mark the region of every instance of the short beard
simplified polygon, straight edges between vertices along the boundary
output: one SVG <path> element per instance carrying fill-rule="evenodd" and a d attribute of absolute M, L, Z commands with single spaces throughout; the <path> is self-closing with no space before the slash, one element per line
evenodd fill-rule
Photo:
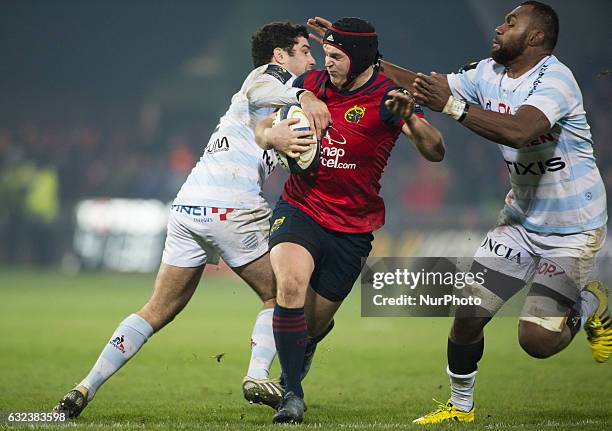
<path fill-rule="evenodd" d="M 522 40 L 518 41 L 515 43 L 504 46 L 500 46 L 498 50 L 491 53 L 493 60 L 502 65 L 507 66 L 511 63 L 524 52 L 526 45 L 527 34 L 525 34 Z"/>

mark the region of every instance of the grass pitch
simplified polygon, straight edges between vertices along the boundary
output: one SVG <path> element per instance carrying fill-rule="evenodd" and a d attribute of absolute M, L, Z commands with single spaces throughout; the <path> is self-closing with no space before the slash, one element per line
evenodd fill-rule
<path fill-rule="evenodd" d="M 243 400 L 240 386 L 250 355 L 249 335 L 260 303 L 246 285 L 233 278 L 217 276 L 208 272 L 188 307 L 172 324 L 154 336 L 124 368 L 103 386 L 79 419 L 61 427 L 40 427 L 46 429 L 160 429 L 203 430 L 279 428 L 270 425 L 272 410 L 264 406 L 249 405 Z M 47 411 L 87 373 L 119 322 L 146 302 L 153 283 L 153 275 L 88 274 L 71 277 L 53 272 L 5 270 L 0 270 L 0 326 L 3 340 L 0 344 L 0 412 Z M 432 397 L 444 402 L 449 395 L 446 367 L 446 337 L 451 320 L 439 318 L 360 318 L 358 292 L 354 292 L 338 314 L 336 328 L 319 347 L 314 365 L 304 385 L 309 408 L 303 428 L 338 430 L 421 429 L 410 421 L 435 407 Z M 473 425 L 428 426 L 426 430 L 469 429 L 603 430 L 612 428 L 612 364 L 594 364 L 583 333 L 558 356 L 543 361 L 530 358 L 517 346 L 517 318 L 498 318 L 487 328 L 485 357 L 481 362 L 476 386 L 477 422 Z"/>

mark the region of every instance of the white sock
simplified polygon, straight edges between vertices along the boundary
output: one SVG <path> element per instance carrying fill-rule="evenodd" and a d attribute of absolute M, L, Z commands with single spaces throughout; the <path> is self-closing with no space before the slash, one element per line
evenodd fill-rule
<path fill-rule="evenodd" d="M 93 367 L 85 379 L 79 385 L 85 387 L 88 391 L 88 402 L 92 399 L 99 387 L 127 362 L 133 355 L 137 353 L 142 346 L 154 332 L 149 323 L 141 317 L 135 314 L 132 314 L 119 324 L 108 343 L 101 353 Z"/>
<path fill-rule="evenodd" d="M 454 406 L 463 411 L 466 412 L 470 411 L 473 407 L 474 403 L 473 398 L 473 394 L 475 381 L 476 371 L 467 375 L 458 375 L 451 372 L 447 365 L 447 374 L 449 375 L 451 383 L 451 402 Z"/>
<path fill-rule="evenodd" d="M 251 338 L 252 351 L 247 376 L 257 379 L 267 379 L 269 376 L 269 370 L 276 354 L 276 347 L 272 328 L 273 308 L 269 308 L 261 311 L 258 315 L 256 319 Z"/>
<path fill-rule="evenodd" d="M 577 304 L 579 307 L 581 319 L 581 327 L 583 327 L 587 319 L 594 314 L 599 306 L 599 299 L 591 292 L 589 290 L 583 289 L 580 294 L 580 297 Z"/>

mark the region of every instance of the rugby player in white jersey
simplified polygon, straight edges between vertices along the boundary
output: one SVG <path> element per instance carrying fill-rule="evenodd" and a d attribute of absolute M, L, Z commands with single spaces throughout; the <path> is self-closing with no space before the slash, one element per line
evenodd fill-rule
<path fill-rule="evenodd" d="M 152 335 L 174 319 L 192 297 L 207 263 L 217 263 L 220 256 L 256 292 L 263 302 L 263 309 L 257 316 L 252 336 L 252 355 L 247 374 L 242 384 L 246 400 L 276 407 L 282 396 L 282 388 L 277 381 L 269 378 L 268 372 L 276 352 L 272 327 L 272 317 L 276 293 L 274 277 L 268 254 L 269 221 L 271 210 L 262 195 L 262 184 L 275 166 L 274 153 L 262 151 L 255 141 L 254 126 L 280 106 L 299 101 L 320 136 L 329 121 L 329 113 L 325 105 L 310 92 L 291 87 L 294 79 L 316 64 L 310 52 L 307 29 L 303 26 L 277 22 L 266 25 L 256 31 L 252 38 L 252 55 L 255 69 L 247 76 L 240 90 L 233 97 L 230 106 L 210 138 L 203 155 L 180 190 L 171 207 L 163 256 L 151 298 L 140 310 L 123 320 L 110 338 L 89 374 L 73 389 L 67 393 L 53 410 L 66 411 L 71 418 L 77 417 L 94 396 L 100 386 L 128 361 Z M 304 150 L 316 140 L 305 138 L 310 132 L 293 132 L 276 148 L 291 155 Z"/>
<path fill-rule="evenodd" d="M 451 383 L 451 399 L 434 411 L 413 421 L 419 425 L 446 422 L 472 422 L 475 417 L 473 392 L 478 363 L 484 352 L 484 327 L 507 300 L 527 285 L 531 286 L 520 315 L 518 337 L 523 351 L 536 358 L 547 358 L 563 350 L 581 328 L 585 328 L 594 360 L 603 364 L 612 354 L 612 332 L 607 290 L 597 281 L 587 282 L 606 236 L 606 191 L 593 156 L 593 143 L 582 102 L 581 91 L 571 71 L 553 55 L 559 30 L 558 16 L 550 6 L 536 1 L 526 1 L 506 15 L 502 24 L 495 28 L 491 57 L 465 68 L 458 74 L 416 74 L 385 62 L 381 65 L 387 75 L 406 88 L 414 87 L 414 95 L 418 103 L 450 116 L 474 132 L 500 145 L 512 186 L 497 224 L 487 235 L 476 254 L 471 271 L 486 273 L 484 283 L 472 286 L 466 294 L 477 296 L 483 300 L 482 307 L 462 307 L 457 310 L 448 340 L 448 373 Z M 325 21 L 309 20 L 314 29 L 326 25 Z"/>

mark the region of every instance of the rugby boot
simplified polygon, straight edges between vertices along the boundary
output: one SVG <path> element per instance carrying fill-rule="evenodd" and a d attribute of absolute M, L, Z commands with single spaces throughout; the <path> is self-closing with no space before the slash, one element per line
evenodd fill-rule
<path fill-rule="evenodd" d="M 584 288 L 597 297 L 599 301 L 599 305 L 595 313 L 586 320 L 584 327 L 587 337 L 591 347 L 592 358 L 599 363 L 605 363 L 612 354 L 612 321 L 608 304 L 608 293 L 606 288 L 598 281 L 590 281 Z"/>
<path fill-rule="evenodd" d="M 413 420 L 413 423 L 422 425 L 431 424 L 436 424 L 444 422 L 473 422 L 475 418 L 475 410 L 474 406 L 468 413 L 460 410 L 452 404 L 449 399 L 446 404 L 433 400 L 438 402 L 438 408 L 432 412 Z"/>
<path fill-rule="evenodd" d="M 277 409 L 282 399 L 284 393 L 284 389 L 281 385 L 279 379 L 256 379 L 246 376 L 243 380 L 242 386 L 244 397 L 250 404 L 262 404 Z"/>
<path fill-rule="evenodd" d="M 66 413 L 69 419 L 73 419 L 78 417 L 88 403 L 87 397 L 88 393 L 87 389 L 82 386 L 77 386 L 76 388 L 68 392 L 53 409 L 53 412 L 61 413 L 62 412 Z"/>
<path fill-rule="evenodd" d="M 281 423 L 289 423 L 298 424 L 303 422 L 304 416 L 304 400 L 296 395 L 291 391 L 285 393 L 276 413 L 273 418 L 272 422 L 276 424 Z"/>

